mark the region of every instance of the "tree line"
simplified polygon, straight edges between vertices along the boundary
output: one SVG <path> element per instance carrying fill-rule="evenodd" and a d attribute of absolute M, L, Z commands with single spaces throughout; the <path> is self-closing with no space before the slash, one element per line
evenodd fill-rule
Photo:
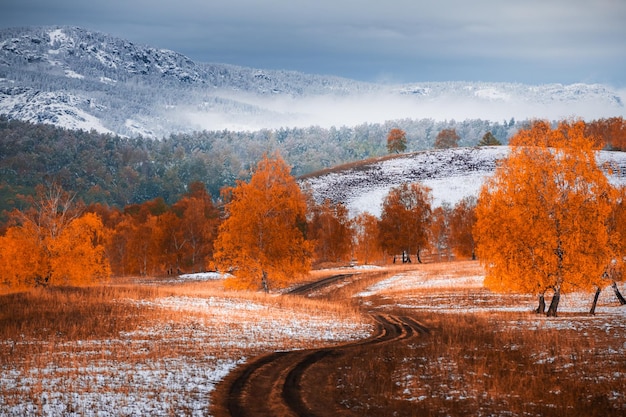
<path fill-rule="evenodd" d="M 24 209 L 14 209 L 0 239 L 0 278 L 4 286 L 12 289 L 51 285 L 76 285 L 104 281 L 112 275 L 164 275 L 217 269 L 234 277 L 228 281 L 234 287 L 269 290 L 288 285 L 310 270 L 313 264 L 358 262 L 363 263 L 422 262 L 424 254 L 441 259 L 478 257 L 487 270 L 486 285 L 495 290 L 531 292 L 539 296 L 538 312 L 545 313 L 545 294 L 553 294 L 547 315 L 556 315 L 561 292 L 596 290 L 592 313 L 600 290 L 621 280 L 626 250 L 626 188 L 612 185 L 595 161 L 595 152 L 607 143 L 583 121 L 562 121 L 555 127 L 547 121 L 537 121 L 511 138 L 511 153 L 484 184 L 478 198 L 466 198 L 453 206 L 432 207 L 431 189 L 418 183 L 403 183 L 391 189 L 383 201 L 380 219 L 365 212 L 352 220 L 343 204 L 315 203 L 306 186 L 301 188 L 278 152 L 264 155 L 247 180 L 236 180 L 234 185 L 222 188 L 219 199 L 214 199 L 203 182 L 191 182 L 182 197 L 171 204 L 161 197 L 120 208 L 99 203 L 85 204 L 75 192 L 67 192 L 56 182 L 38 186 L 36 195 L 24 197 Z"/>
<path fill-rule="evenodd" d="M 362 124 L 354 127 L 326 128 L 321 127 L 266 129 L 252 132 L 214 131 L 174 134 L 159 140 L 140 137 L 128 137 L 92 132 L 68 130 L 49 125 L 10 120 L 0 116 L 0 222 L 6 221 L 3 211 L 22 207 L 17 195 L 34 195 L 36 185 L 55 180 L 67 190 L 73 190 L 86 204 L 99 203 L 123 207 L 162 197 L 167 204 L 172 204 L 188 192 L 188 184 L 197 181 L 203 182 L 214 200 L 219 198 L 222 187 L 233 186 L 238 179 L 248 180 L 256 164 L 266 152 L 270 154 L 278 150 L 292 168 L 292 175 L 297 176 L 345 163 L 384 155 L 387 151 L 385 138 L 390 129 L 398 128 L 405 132 L 407 141 L 403 151 L 409 152 L 431 148 L 442 129 L 455 129 L 461 138 L 459 146 L 474 146 L 486 132 L 491 131 L 503 144 L 524 123 L 513 121 L 496 123 L 480 120 L 438 122 L 432 119 L 400 120 L 379 124 Z"/>
<path fill-rule="evenodd" d="M 107 281 L 112 276 L 145 275 L 165 275 L 215 270 L 233 273 L 237 278 L 232 283 L 238 287 L 270 290 L 290 283 L 314 264 L 383 263 L 403 253 L 402 262 L 410 262 L 413 256 L 420 262 L 420 251 L 436 246 L 438 258 L 473 255 L 473 241 L 464 241 L 464 236 L 471 236 L 472 214 L 475 200 L 465 199 L 455 207 L 431 209 L 430 189 L 419 184 L 403 184 L 391 190 L 385 201 L 381 220 L 365 212 L 352 220 L 343 204 L 315 203 L 310 192 L 301 189 L 284 160 L 276 154 L 260 161 L 251 179 L 223 189 L 221 202 L 217 205 L 201 182 L 190 183 L 188 193 L 169 206 L 162 197 L 139 204 L 128 205 L 122 209 L 98 203 L 88 205 L 56 183 L 38 186 L 36 196 L 27 198 L 28 209 L 13 211 L 0 241 L 0 280 L 5 287 L 15 289 L 53 285 L 78 285 Z"/>

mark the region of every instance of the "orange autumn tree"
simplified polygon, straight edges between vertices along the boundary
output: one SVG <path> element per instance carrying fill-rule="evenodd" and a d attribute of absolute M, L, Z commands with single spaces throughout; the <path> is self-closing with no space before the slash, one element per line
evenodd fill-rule
<path fill-rule="evenodd" d="M 350 260 L 352 243 L 352 228 L 347 208 L 343 204 L 339 203 L 333 204 L 329 200 L 325 200 L 322 204 L 314 204 L 310 210 L 312 215 L 308 225 L 308 238 L 314 243 L 315 262 L 336 262 Z"/>
<path fill-rule="evenodd" d="M 99 217 L 92 213 L 82 214 L 82 204 L 75 201 L 74 196 L 65 191 L 57 184 L 37 187 L 37 195 L 28 200 L 31 206 L 28 210 L 12 212 L 13 224 L 0 239 L 0 273 L 4 285 L 12 290 L 51 285 L 85 285 L 108 279 L 110 272 L 104 249 L 105 230 Z"/>
<path fill-rule="evenodd" d="M 235 287 L 243 289 L 262 289 L 267 292 L 276 287 L 283 287 L 295 281 L 310 270 L 312 247 L 305 237 L 307 207 L 305 198 L 294 178 L 290 175 L 290 169 L 279 155 L 275 154 L 273 158 L 263 157 L 248 183 L 241 181 L 233 188 L 227 189 L 224 193 L 227 202 L 225 206 L 226 218 L 220 226 L 215 244 L 214 260 L 219 270 L 231 272 L 235 277 L 228 282 Z"/>
<path fill-rule="evenodd" d="M 407 147 L 407 143 L 406 132 L 398 128 L 394 128 L 389 131 L 387 138 L 387 148 L 389 153 L 393 153 L 393 152 L 397 153 L 404 152 Z"/>
<path fill-rule="evenodd" d="M 379 221 L 377 217 L 367 212 L 363 212 L 356 217 L 353 222 L 354 255 L 359 262 L 363 264 L 369 264 L 377 260 L 383 259 L 383 254 L 379 239 Z"/>
<path fill-rule="evenodd" d="M 391 189 L 383 202 L 381 216 L 379 224 L 379 236 L 382 248 L 388 253 L 393 255 L 395 260 L 395 255 L 402 254 L 404 262 L 411 262 L 410 254 L 415 253 L 419 263 L 421 263 L 420 251 L 428 246 L 428 234 L 431 215 L 431 205 L 432 197 L 430 188 L 417 183 L 405 183 Z"/>
<path fill-rule="evenodd" d="M 455 255 L 459 258 L 467 257 L 466 258 L 476 259 L 475 250 L 475 243 L 473 233 L 473 229 L 476 222 L 476 214 L 475 210 L 476 204 L 476 197 L 472 196 L 468 196 L 460 200 L 453 209 L 450 218 L 450 235 L 451 245 Z"/>
<path fill-rule="evenodd" d="M 189 186 L 189 191 L 186 195 L 173 205 L 172 209 L 181 219 L 181 232 L 185 243 L 181 255 L 181 262 L 183 267 L 189 269 L 193 272 L 197 272 L 206 270 L 207 263 L 211 264 L 213 256 L 213 246 L 217 233 L 219 222 L 219 210 L 213 203 L 212 199 L 204 184 L 200 182 L 192 182 Z"/>
<path fill-rule="evenodd" d="M 50 242 L 50 264 L 52 272 L 49 283 L 51 285 L 86 285 L 106 281 L 111 273 L 109 264 L 105 251 L 105 229 L 99 216 L 93 213 L 87 213 L 73 220 L 54 241 Z"/>
<path fill-rule="evenodd" d="M 511 139 L 511 154 L 496 170 L 494 174 L 482 187 L 476 209 L 477 222 L 474 231 L 477 254 L 486 269 L 486 285 L 494 289 L 535 293 L 540 297 L 537 312 L 544 312 L 544 295 L 549 289 L 554 293 L 548 312 L 548 316 L 556 316 L 561 292 L 591 290 L 594 283 L 603 273 L 610 261 L 608 221 L 614 190 L 595 160 L 594 139 L 586 135 L 584 122 L 563 122 L 554 130 L 548 122 L 537 121 Z"/>
<path fill-rule="evenodd" d="M 626 121 L 621 117 L 611 117 L 613 118 L 595 120 L 587 123 L 587 133 L 595 138 L 599 145 L 609 150 L 622 151 L 626 151 Z"/>
<path fill-rule="evenodd" d="M 450 246 L 450 219 L 452 210 L 446 202 L 443 205 L 435 208 L 432 212 L 430 224 L 430 236 L 431 246 L 436 252 L 438 262 L 443 259 L 450 260 L 451 255 Z"/>

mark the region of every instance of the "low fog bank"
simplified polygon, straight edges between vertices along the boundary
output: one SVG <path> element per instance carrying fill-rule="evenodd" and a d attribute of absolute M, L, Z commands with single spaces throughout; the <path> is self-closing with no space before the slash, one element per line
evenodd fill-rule
<path fill-rule="evenodd" d="M 504 91 L 491 87 L 466 91 L 461 94 L 443 92 L 437 95 L 394 92 L 371 92 L 345 95 L 289 96 L 280 95 L 265 96 L 233 92 L 219 92 L 209 103 L 177 109 L 178 117 L 202 130 L 220 130 L 251 131 L 266 129 L 318 126 L 325 128 L 344 126 L 354 126 L 364 123 L 383 123 L 390 120 L 431 118 L 437 121 L 478 119 L 494 121 L 536 119 L 560 120 L 570 118 L 589 120 L 612 117 L 626 116 L 626 90 L 618 91 L 613 90 L 610 94 L 581 94 L 579 98 L 576 91 L 549 95 L 549 91 L 537 93 L 527 89 L 517 92 Z"/>

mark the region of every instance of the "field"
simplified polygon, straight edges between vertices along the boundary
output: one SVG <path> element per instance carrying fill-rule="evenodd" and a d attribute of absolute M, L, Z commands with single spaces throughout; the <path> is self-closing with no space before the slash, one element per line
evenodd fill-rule
<path fill-rule="evenodd" d="M 311 280 L 338 273 L 356 274 L 352 278 L 310 293 L 308 297 L 278 294 L 227 292 L 216 275 L 183 277 L 169 281 L 162 279 L 128 279 L 106 287 L 47 289 L 0 296 L 0 415 L 108 416 L 129 415 L 209 415 L 214 388 L 238 365 L 266 352 L 333 346 L 367 338 L 376 330 L 370 314 L 388 313 L 409 316 L 427 326 L 431 333 L 396 343 L 364 348 L 355 355 L 344 355 L 324 362 L 330 406 L 340 415 L 493 415 L 512 416 L 543 415 L 623 415 L 626 411 L 626 307 L 619 306 L 611 291 L 603 290 L 595 317 L 588 315 L 592 294 L 574 294 L 562 296 L 559 317 L 549 319 L 531 313 L 536 299 L 525 295 L 491 293 L 482 287 L 482 270 L 476 262 L 453 262 L 383 270 L 360 269 L 316 271 Z"/>

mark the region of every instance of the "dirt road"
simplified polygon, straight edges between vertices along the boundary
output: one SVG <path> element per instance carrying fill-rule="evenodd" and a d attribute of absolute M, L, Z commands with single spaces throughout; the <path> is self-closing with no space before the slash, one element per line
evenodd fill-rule
<path fill-rule="evenodd" d="M 216 417 L 226 416 L 237 417 L 288 416 L 317 417 L 334 416 L 338 414 L 331 404 L 320 404 L 320 398 L 324 398 L 324 391 L 336 389 L 321 377 L 304 378 L 315 367 L 315 375 L 327 375 L 332 367 L 332 359 L 342 355 L 354 354 L 359 349 L 381 344 L 389 344 L 428 333 L 428 329 L 409 317 L 379 314 L 371 316 L 376 324 L 376 330 L 373 336 L 365 340 L 329 348 L 271 353 L 252 360 L 237 369 L 219 385 L 213 396 L 212 414 Z M 302 295 L 317 289 L 322 285 L 309 284 L 303 289 L 298 289 L 293 292 Z M 327 284 L 337 280 L 337 278 L 322 280 Z M 341 412 L 345 415 L 346 409 Z"/>

